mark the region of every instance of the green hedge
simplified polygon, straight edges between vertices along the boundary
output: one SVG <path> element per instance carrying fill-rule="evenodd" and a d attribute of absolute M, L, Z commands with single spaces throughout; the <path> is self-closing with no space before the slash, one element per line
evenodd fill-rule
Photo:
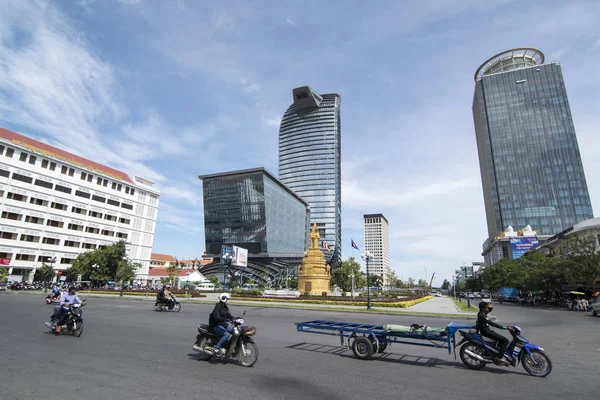
<path fill-rule="evenodd" d="M 79 291 L 80 294 L 103 294 L 120 295 L 120 290 L 113 291 L 92 290 L 94 291 Z M 123 295 L 136 296 L 146 296 L 146 291 L 123 291 Z M 207 297 L 207 295 L 196 292 L 190 292 L 190 297 L 195 298 Z M 183 293 L 174 293 L 175 296 L 181 298 L 186 297 L 186 292 L 180 291 Z M 148 297 L 156 297 L 156 292 L 148 292 Z"/>
<path fill-rule="evenodd" d="M 241 301 L 246 300 L 250 301 L 271 302 L 278 302 L 306 304 L 329 305 L 341 305 L 364 306 L 368 305 L 366 301 L 347 301 L 325 300 L 319 300 L 318 298 L 310 299 L 305 299 L 301 298 L 297 299 L 275 298 L 252 298 L 236 296 L 232 296 L 232 299 Z M 371 303 L 373 307 L 407 308 L 432 298 L 432 296 L 426 296 L 419 298 L 406 301 L 392 302 L 386 302 L 372 301 Z"/>

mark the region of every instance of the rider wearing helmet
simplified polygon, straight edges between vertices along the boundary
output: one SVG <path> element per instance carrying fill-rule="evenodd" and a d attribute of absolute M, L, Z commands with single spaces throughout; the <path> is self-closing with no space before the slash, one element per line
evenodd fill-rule
<path fill-rule="evenodd" d="M 489 319 L 487 314 L 493 310 L 493 306 L 491 302 L 483 301 L 479 303 L 479 312 L 477 316 L 477 321 L 475 327 L 478 333 L 482 336 L 498 341 L 501 346 L 497 355 L 494 359 L 494 363 L 501 365 L 509 365 L 509 362 L 503 357 L 509 344 L 509 340 L 503 336 L 491 330 L 489 326 L 495 327 L 499 329 L 510 329 L 510 327 L 497 324 Z"/>
<path fill-rule="evenodd" d="M 226 352 L 221 346 L 226 342 L 231 335 L 234 326 L 230 322 L 234 319 L 229 310 L 228 305 L 230 297 L 229 293 L 223 293 L 219 295 L 219 302 L 215 305 L 214 309 L 209 318 L 209 325 L 213 330 L 216 335 L 221 336 L 219 342 L 215 345 L 214 349 L 217 354 L 222 355 Z"/>
<path fill-rule="evenodd" d="M 171 286 L 170 285 L 166 285 L 163 292 L 163 301 L 165 302 L 169 309 L 172 309 L 174 305 L 174 297 L 173 295 L 170 291 Z"/>

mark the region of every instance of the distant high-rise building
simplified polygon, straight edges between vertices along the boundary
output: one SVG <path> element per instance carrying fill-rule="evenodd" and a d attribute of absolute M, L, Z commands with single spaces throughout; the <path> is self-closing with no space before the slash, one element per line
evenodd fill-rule
<path fill-rule="evenodd" d="M 309 86 L 293 89 L 294 102 L 287 110 L 282 118 L 279 135 L 279 178 L 283 183 L 306 201 L 310 206 L 311 225 L 316 222 L 322 240 L 331 250 L 324 250 L 327 262 L 334 267 L 341 259 L 341 141 L 340 96 L 336 94 L 318 94 Z"/>
<path fill-rule="evenodd" d="M 365 250 L 370 252 L 373 256 L 373 260 L 369 261 L 369 273 L 373 275 L 380 275 L 383 279 L 384 285 L 388 283 L 390 272 L 390 258 L 388 221 L 383 214 L 368 214 L 364 216 L 364 244 Z"/>
<path fill-rule="evenodd" d="M 498 54 L 481 65 L 475 75 L 475 89 L 473 110 L 489 237 L 492 238 L 509 227 L 519 229 L 529 225 L 541 235 L 554 235 L 579 222 L 594 217 L 560 65 L 556 63 L 544 64 L 544 56 L 541 51 L 530 48 L 518 48 Z"/>

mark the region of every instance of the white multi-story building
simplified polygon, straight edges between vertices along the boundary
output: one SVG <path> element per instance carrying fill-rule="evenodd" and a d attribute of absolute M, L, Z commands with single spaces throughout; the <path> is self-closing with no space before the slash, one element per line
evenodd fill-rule
<path fill-rule="evenodd" d="M 137 272 L 137 279 L 146 279 L 150 263 L 160 194 L 153 186 L 153 182 L 136 176 L 131 177 L 124 173 L 19 134 L 0 128 L 0 265 L 9 269 L 9 279 L 31 281 L 37 269 L 44 263 L 51 265 L 57 270 L 66 270 L 80 253 L 109 245 L 122 239 L 127 242 L 127 257 L 143 266 Z"/>
<path fill-rule="evenodd" d="M 369 262 L 369 273 L 381 276 L 384 282 L 384 286 L 388 284 L 390 272 L 390 256 L 389 243 L 388 222 L 383 214 L 368 214 L 364 216 L 364 242 L 365 250 L 370 252 L 373 257 Z"/>

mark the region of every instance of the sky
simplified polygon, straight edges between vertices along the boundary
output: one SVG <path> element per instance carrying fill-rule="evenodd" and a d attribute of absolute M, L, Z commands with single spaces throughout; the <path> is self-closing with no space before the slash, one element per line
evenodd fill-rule
<path fill-rule="evenodd" d="M 600 69 L 600 1 L 514 1 L 436 0 L 363 2 L 354 0 L 306 1 L 75 0 L 63 1 L 1 0 L 0 5 L 0 126 L 155 182 L 161 194 L 153 251 L 183 258 L 199 257 L 204 249 L 202 186 L 197 175 L 263 166 L 276 175 L 279 120 L 292 102 L 292 88 L 308 85 L 320 93 L 340 93 L 342 101 L 342 258 L 360 255 L 351 248 L 351 238 L 363 249 L 363 214 L 383 213 L 389 221 L 391 267 L 401 279 L 423 279 L 436 272 L 435 286 L 450 278 L 463 262 L 480 261 L 487 230 L 472 114 L 473 76 L 480 64 L 498 52 L 517 47 L 535 47 L 545 53 L 547 62 L 561 63 L 593 207 L 600 211 Z"/>

